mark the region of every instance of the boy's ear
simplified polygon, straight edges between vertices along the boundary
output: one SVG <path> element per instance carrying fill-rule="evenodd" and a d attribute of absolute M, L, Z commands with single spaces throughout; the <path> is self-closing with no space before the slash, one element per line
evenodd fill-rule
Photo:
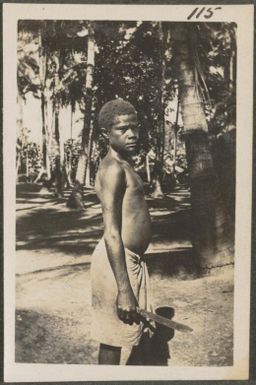
<path fill-rule="evenodd" d="M 101 128 L 101 134 L 104 139 L 107 140 L 109 139 L 109 133 L 107 129 L 105 128 Z"/>

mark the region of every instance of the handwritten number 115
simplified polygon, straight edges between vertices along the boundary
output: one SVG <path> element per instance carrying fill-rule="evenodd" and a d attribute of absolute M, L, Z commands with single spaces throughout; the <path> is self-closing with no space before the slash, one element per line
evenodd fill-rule
<path fill-rule="evenodd" d="M 201 9 L 197 7 L 192 12 L 187 18 L 187 20 L 189 20 L 193 17 L 195 17 L 197 19 L 201 16 L 207 19 L 211 18 L 216 10 L 220 10 L 221 8 L 222 7 L 210 8 L 202 7 Z"/>

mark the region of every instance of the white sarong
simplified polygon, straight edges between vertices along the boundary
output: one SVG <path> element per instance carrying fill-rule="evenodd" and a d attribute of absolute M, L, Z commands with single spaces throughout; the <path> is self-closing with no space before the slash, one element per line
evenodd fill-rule
<path fill-rule="evenodd" d="M 112 346 L 129 348 L 138 344 L 144 330 L 144 325 L 141 321 L 139 325 L 135 324 L 132 325 L 126 324 L 118 318 L 116 310 L 117 286 L 116 282 L 107 254 L 104 238 L 102 238 L 93 252 L 91 266 L 92 300 L 92 312 L 91 337 L 101 343 Z M 149 296 L 149 278 L 146 263 L 140 256 L 129 250 L 125 249 L 126 262 L 128 274 L 133 291 L 141 309 L 150 309 Z"/>

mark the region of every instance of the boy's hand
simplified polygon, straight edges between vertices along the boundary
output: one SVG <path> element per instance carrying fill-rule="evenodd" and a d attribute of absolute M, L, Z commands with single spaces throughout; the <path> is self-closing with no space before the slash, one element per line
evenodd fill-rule
<path fill-rule="evenodd" d="M 137 313 L 136 309 L 138 305 L 136 298 L 131 288 L 128 289 L 124 291 L 118 291 L 117 300 L 116 299 L 117 313 L 120 320 L 121 320 L 125 323 L 132 325 L 134 322 L 138 324 L 140 322 L 138 313 Z"/>

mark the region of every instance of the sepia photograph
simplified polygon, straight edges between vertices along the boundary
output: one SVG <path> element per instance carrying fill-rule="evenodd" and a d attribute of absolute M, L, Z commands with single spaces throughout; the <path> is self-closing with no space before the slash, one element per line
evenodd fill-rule
<path fill-rule="evenodd" d="M 4 43 L 4 113 L 5 289 L 6 316 L 12 322 L 5 323 L 5 380 L 24 381 L 144 379 L 248 379 L 249 351 L 249 335 L 251 206 L 253 6 L 138 6 L 134 5 L 116 6 L 5 4 L 4 36 L 8 36 L 10 44 Z M 131 16 L 138 7 L 136 18 Z"/>

